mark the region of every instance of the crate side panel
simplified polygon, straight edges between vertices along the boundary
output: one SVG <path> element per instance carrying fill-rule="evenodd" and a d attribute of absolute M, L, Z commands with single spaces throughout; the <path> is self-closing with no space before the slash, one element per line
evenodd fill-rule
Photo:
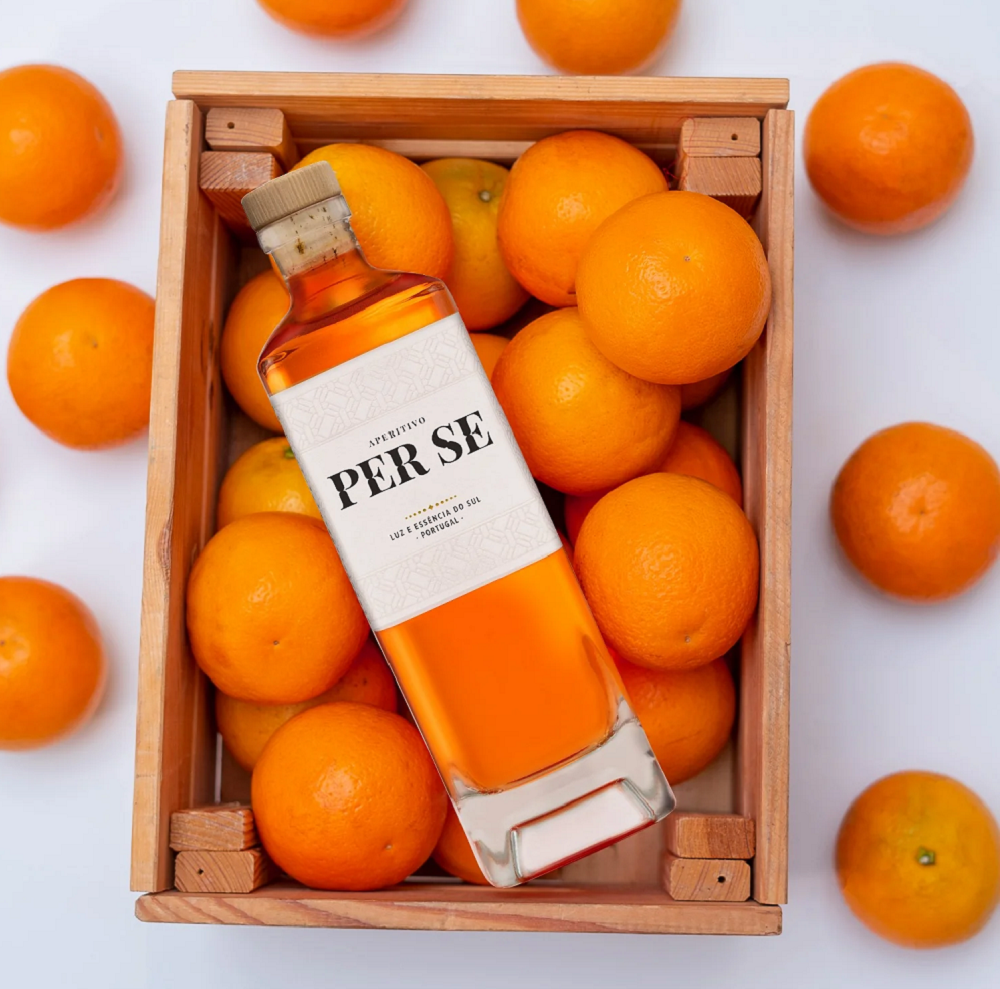
<path fill-rule="evenodd" d="M 753 903 L 680 903 L 659 891 L 586 887 L 531 886 L 513 890 L 495 890 L 458 884 L 412 884 L 376 893 L 327 893 L 279 883 L 249 894 L 216 895 L 169 892 L 141 897 L 135 911 L 140 920 L 159 922 L 384 929 L 525 931 L 609 933 L 771 935 L 781 932 L 781 908 Z"/>
<path fill-rule="evenodd" d="M 694 116 L 762 116 L 770 109 L 787 105 L 788 81 L 779 79 L 696 79 L 651 77 L 447 76 L 378 74 L 177 72 L 173 81 L 175 95 L 195 100 L 203 109 L 218 106 L 274 107 L 283 110 L 296 140 L 306 147 L 341 139 L 398 139 L 532 141 L 555 132 L 579 127 L 605 129 L 633 142 L 675 145 L 683 119 Z"/>
<path fill-rule="evenodd" d="M 207 685 L 190 656 L 185 634 L 184 595 L 189 568 L 201 547 L 211 535 L 222 410 L 222 392 L 216 353 L 222 315 L 222 285 L 231 262 L 230 238 L 212 208 L 198 190 L 198 159 L 201 149 L 202 114 L 192 102 L 180 101 L 168 105 L 155 339 L 142 608 L 132 859 L 132 889 L 161 890 L 172 885 L 172 857 L 168 849 L 170 812 L 212 800 L 215 746 Z"/>
<path fill-rule="evenodd" d="M 753 896 L 762 903 L 785 903 L 787 894 L 789 666 L 790 658 L 791 487 L 793 311 L 793 198 L 794 152 L 793 113 L 773 110 L 765 119 L 763 130 L 763 197 L 755 224 L 769 258 L 773 289 L 772 308 L 763 337 L 746 360 L 744 373 L 743 468 L 746 510 L 760 541 L 761 561 L 760 605 L 742 643 L 742 661 L 738 811 L 756 821 L 757 835 Z"/>

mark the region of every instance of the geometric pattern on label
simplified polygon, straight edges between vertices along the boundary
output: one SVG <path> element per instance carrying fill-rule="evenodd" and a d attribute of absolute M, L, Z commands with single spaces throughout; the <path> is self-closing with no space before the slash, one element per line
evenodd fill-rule
<path fill-rule="evenodd" d="M 367 575 L 358 582 L 356 590 L 368 616 L 377 630 L 395 625 L 457 596 L 454 591 L 460 588 L 463 594 L 496 578 L 527 566 L 556 551 L 561 544 L 541 499 L 534 499 L 445 540 L 435 540 L 426 548 L 397 563 Z"/>
<path fill-rule="evenodd" d="M 294 439 L 297 451 L 301 454 L 365 423 L 409 404 L 478 370 L 478 358 L 459 319 L 450 317 L 433 324 L 430 333 L 418 331 L 405 337 L 406 346 L 385 345 L 373 353 L 365 354 L 321 375 L 320 380 L 312 385 L 298 386 L 274 396 L 285 431 Z"/>

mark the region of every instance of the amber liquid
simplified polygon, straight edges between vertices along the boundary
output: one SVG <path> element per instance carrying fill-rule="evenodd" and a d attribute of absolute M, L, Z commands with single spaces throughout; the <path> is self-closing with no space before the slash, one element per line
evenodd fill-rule
<path fill-rule="evenodd" d="M 550 768 L 602 743 L 612 730 L 622 686 L 564 551 L 560 550 L 542 560 L 377 634 L 416 720 L 444 776 L 479 791 L 497 790 Z M 387 272 L 371 268 L 357 250 L 353 250 L 287 279 L 293 309 L 267 346 L 259 367 L 272 395 L 458 311 L 442 282 L 423 276 Z"/>

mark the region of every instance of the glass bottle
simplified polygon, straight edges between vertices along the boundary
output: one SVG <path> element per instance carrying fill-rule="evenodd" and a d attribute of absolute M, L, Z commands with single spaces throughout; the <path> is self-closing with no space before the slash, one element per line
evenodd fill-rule
<path fill-rule="evenodd" d="M 673 808 L 674 798 L 632 710 L 559 538 L 492 390 L 449 291 L 436 277 L 374 269 L 366 262 L 349 224 L 350 213 L 329 163 L 320 162 L 271 181 L 242 200 L 262 247 L 287 285 L 292 307 L 263 349 L 258 370 L 363 607 L 446 786 L 482 870 L 493 885 L 511 887 L 659 821 Z"/>

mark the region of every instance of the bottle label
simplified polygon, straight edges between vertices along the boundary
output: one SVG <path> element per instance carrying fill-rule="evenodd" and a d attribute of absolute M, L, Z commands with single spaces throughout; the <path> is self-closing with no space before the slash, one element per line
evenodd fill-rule
<path fill-rule="evenodd" d="M 529 565 L 559 550 L 561 543 L 461 319 L 457 313 L 273 395 L 271 401 L 306 478 L 371 625 L 378 631 L 398 624 Z"/>

